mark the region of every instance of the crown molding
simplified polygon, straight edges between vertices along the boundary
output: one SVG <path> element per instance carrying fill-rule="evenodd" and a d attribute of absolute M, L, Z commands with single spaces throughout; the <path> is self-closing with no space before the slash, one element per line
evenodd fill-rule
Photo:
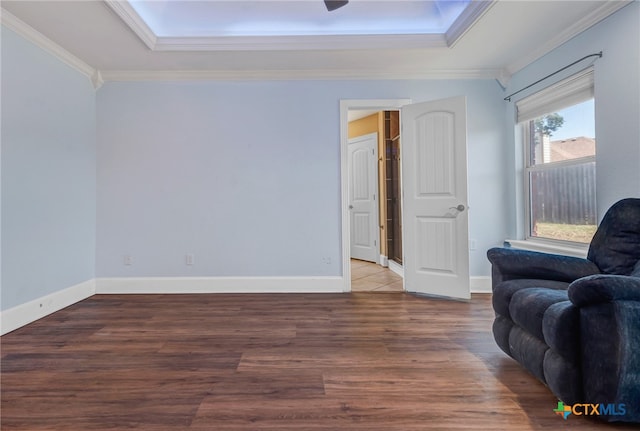
<path fill-rule="evenodd" d="M 371 49 L 394 49 L 401 48 L 405 49 L 420 48 L 447 48 L 447 43 L 443 34 L 391 34 L 389 35 L 336 35 L 270 36 L 236 36 L 204 37 L 158 37 L 152 49 L 156 51 L 262 51 L 266 50 L 275 51 L 300 50 Z"/>
<path fill-rule="evenodd" d="M 89 78 L 96 89 L 99 88 L 100 79 L 97 77 L 101 74 L 94 68 L 45 36 L 3 8 L 0 8 L 1 24 L 32 43 L 56 57 L 61 61 Z"/>
<path fill-rule="evenodd" d="M 504 91 L 505 90 L 509 83 L 512 76 L 506 69 L 499 70 L 495 78 Z"/>
<path fill-rule="evenodd" d="M 95 89 L 98 90 L 104 83 L 105 82 L 102 76 L 102 72 L 98 70 L 97 69 L 91 78 L 92 83 Z"/>
<path fill-rule="evenodd" d="M 158 38 L 150 28 L 133 8 L 127 0 L 103 0 L 124 22 L 143 42 L 149 49 L 154 50 L 157 42 Z"/>
<path fill-rule="evenodd" d="M 445 39 L 447 44 L 451 49 L 475 24 L 498 0 L 472 0 L 472 2 L 454 22 L 445 34 Z"/>
<path fill-rule="evenodd" d="M 204 80 L 219 81 L 281 80 L 346 80 L 359 79 L 366 80 L 417 79 L 498 79 L 504 76 L 502 70 L 489 69 L 467 70 L 394 70 L 390 71 L 374 70 L 335 70 L 210 70 L 204 71 L 194 70 L 130 71 L 101 71 L 101 77 L 105 82 L 112 81 L 200 81 Z"/>
<path fill-rule="evenodd" d="M 605 2 L 604 4 L 573 24 L 557 35 L 553 39 L 529 53 L 529 54 L 510 64 L 506 68 L 506 75 L 512 75 L 568 41 L 571 39 L 634 1 L 635 0 L 615 0 Z"/>
<path fill-rule="evenodd" d="M 151 51 L 217 51 L 308 50 L 351 49 L 444 48 L 448 46 L 447 39 L 444 34 L 419 34 L 315 35 L 278 36 L 218 36 L 196 37 L 169 37 L 157 36 L 129 3 L 125 0 L 103 0 L 143 42 Z M 463 26 L 473 24 L 493 1 L 474 1 L 472 11 L 466 14 L 467 18 L 459 23 L 457 32 L 461 35 L 467 30 Z"/>

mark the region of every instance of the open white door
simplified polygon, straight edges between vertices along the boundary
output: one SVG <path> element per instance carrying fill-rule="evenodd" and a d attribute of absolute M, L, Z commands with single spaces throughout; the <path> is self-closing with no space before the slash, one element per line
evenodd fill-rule
<path fill-rule="evenodd" d="M 377 132 L 348 140 L 348 146 L 349 180 L 349 205 L 351 229 L 350 248 L 352 258 L 374 262 L 378 263 L 379 251 L 378 239 L 379 233 L 377 190 L 378 186 L 378 164 L 377 149 L 378 145 Z"/>
<path fill-rule="evenodd" d="M 406 291 L 457 298 L 470 299 L 467 197 L 466 126 L 466 100 L 463 96 L 454 98 L 403 106 L 401 111 L 402 131 L 401 161 L 402 165 L 403 199 L 404 282 Z"/>

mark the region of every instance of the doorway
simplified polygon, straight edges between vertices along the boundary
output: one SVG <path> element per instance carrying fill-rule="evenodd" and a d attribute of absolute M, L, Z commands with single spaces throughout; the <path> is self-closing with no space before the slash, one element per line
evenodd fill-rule
<path fill-rule="evenodd" d="M 341 127 L 346 127 L 347 149 L 347 166 L 343 172 L 347 175 L 351 184 L 354 169 L 352 165 L 351 147 L 350 143 L 375 133 L 378 137 L 377 155 L 373 162 L 378 175 L 378 183 L 375 191 L 378 197 L 377 201 L 378 219 L 376 226 L 375 238 L 378 242 L 378 255 L 373 259 L 355 260 L 350 258 L 359 258 L 359 247 L 354 247 L 353 237 L 357 229 L 354 223 L 352 196 L 353 191 L 350 185 L 345 191 L 343 183 L 343 198 L 347 201 L 350 244 L 343 244 L 343 251 L 349 262 L 343 273 L 350 283 L 345 287 L 345 291 L 402 291 L 402 261 L 401 218 L 399 152 L 400 136 L 399 117 L 399 107 L 408 103 L 406 99 L 394 100 L 374 101 L 368 106 L 356 103 L 346 109 L 341 109 L 341 115 L 346 114 Z M 390 249 L 392 254 L 389 260 Z"/>
<path fill-rule="evenodd" d="M 401 178 L 400 171 L 400 142 L 399 111 L 395 110 L 378 111 L 362 110 L 348 110 L 349 184 L 349 205 L 351 228 L 351 258 L 378 263 L 383 266 L 388 266 L 401 276 L 402 260 Z"/>
<path fill-rule="evenodd" d="M 350 242 L 351 258 L 351 287 L 353 292 L 403 292 L 402 271 L 402 254 L 400 184 L 400 146 L 399 111 L 388 111 L 350 110 L 348 130 L 349 207 L 351 234 Z"/>
<path fill-rule="evenodd" d="M 469 299 L 469 264 L 466 167 L 466 99 L 463 95 L 450 98 L 413 104 L 407 99 L 355 100 L 340 100 L 342 219 L 342 242 L 344 291 L 351 292 L 351 262 L 349 213 L 348 114 L 350 110 L 400 111 L 399 130 L 403 131 L 401 158 L 406 159 L 397 176 L 399 194 L 401 198 L 402 240 L 399 257 L 403 264 L 403 290 L 422 294 Z M 395 136 L 388 136 L 392 141 Z"/>

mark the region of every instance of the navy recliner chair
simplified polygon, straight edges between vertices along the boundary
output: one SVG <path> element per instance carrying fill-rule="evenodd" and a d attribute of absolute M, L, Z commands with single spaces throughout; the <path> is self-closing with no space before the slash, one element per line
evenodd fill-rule
<path fill-rule="evenodd" d="M 494 337 L 500 348 L 548 386 L 555 395 L 566 404 L 601 404 L 610 407 L 600 418 L 609 421 L 640 422 L 640 199 L 631 198 L 619 201 L 607 211 L 591 242 L 586 259 L 508 248 L 493 248 L 486 253 L 492 266 L 493 307 L 496 315 L 493 326 Z"/>

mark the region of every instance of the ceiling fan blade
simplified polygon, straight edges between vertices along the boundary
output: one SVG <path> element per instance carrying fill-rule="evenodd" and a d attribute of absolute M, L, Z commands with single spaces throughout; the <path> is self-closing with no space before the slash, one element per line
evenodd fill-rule
<path fill-rule="evenodd" d="M 324 0 L 324 2 L 326 6 L 328 11 L 332 11 L 337 9 L 348 4 L 349 0 Z"/>

